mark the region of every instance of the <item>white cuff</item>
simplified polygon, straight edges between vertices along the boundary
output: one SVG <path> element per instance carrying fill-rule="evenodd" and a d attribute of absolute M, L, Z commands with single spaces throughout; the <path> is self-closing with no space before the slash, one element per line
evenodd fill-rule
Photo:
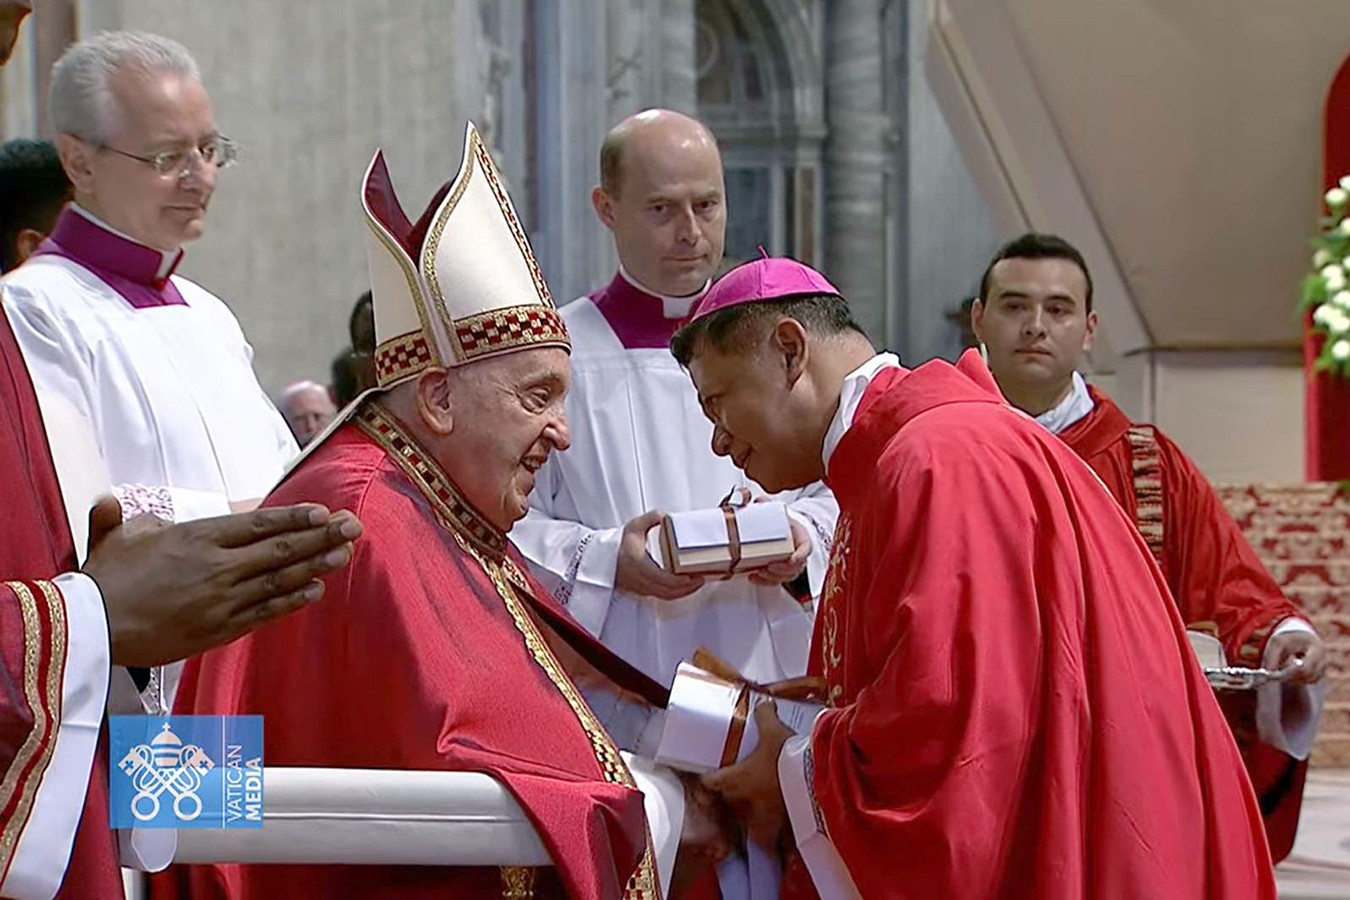
<path fill-rule="evenodd" d="M 232 510 L 227 496 L 220 493 L 190 489 L 132 483 L 116 484 L 112 489 L 122 508 L 124 521 L 139 515 L 149 514 L 171 523 L 190 521 L 229 514 Z"/>
<path fill-rule="evenodd" d="M 621 755 L 643 796 L 644 807 L 663 899 L 668 893 L 683 826 L 685 809 L 684 786 L 673 771 L 650 760 L 621 751 Z"/>
<path fill-rule="evenodd" d="M 787 740 L 780 752 L 778 767 L 780 787 L 797 846 L 821 900 L 850 900 L 861 897 L 842 858 L 830 840 L 814 796 L 812 751 L 814 725 L 810 733 L 793 736 Z"/>
<path fill-rule="evenodd" d="M 178 842 L 178 829 L 166 828 L 136 829 L 121 829 L 117 831 L 120 866 L 138 871 L 157 872 L 164 870 L 172 862 L 177 850 Z"/>
<path fill-rule="evenodd" d="M 592 634 L 598 637 L 601 633 L 612 602 L 620 541 L 622 533 L 621 529 L 602 529 L 591 533 L 578 551 L 581 555 L 566 604 L 570 614 Z"/>
<path fill-rule="evenodd" d="M 824 529 L 816 519 L 789 506 L 788 511 L 790 517 L 805 529 L 811 541 L 811 549 L 808 556 L 806 570 L 813 605 L 821 595 L 828 572 L 828 566 L 832 551 L 833 535 Z"/>
<path fill-rule="evenodd" d="M 67 631 L 67 654 L 63 673 L 61 717 L 50 762 L 40 781 L 27 824 L 21 833 L 10 868 L 0 893 L 20 897 L 51 897 L 63 881 L 84 805 L 104 714 L 110 670 L 110 647 L 106 616 L 101 595 L 93 579 L 80 573 L 68 573 L 53 580 L 64 600 Z"/>
<path fill-rule="evenodd" d="M 1279 622 L 1269 637 L 1273 638 L 1284 633 L 1299 632 L 1316 634 L 1314 627 L 1306 620 L 1297 616 L 1288 616 Z M 1263 658 L 1263 667 L 1270 667 L 1274 662 L 1274 658 L 1268 638 Z"/>
<path fill-rule="evenodd" d="M 1328 682 L 1324 679 L 1312 685 L 1297 685 L 1271 681 L 1257 689 L 1256 725 L 1259 740 L 1299 760 L 1308 759 L 1319 727 Z M 1290 616 L 1279 622 L 1271 634 L 1271 639 L 1281 634 L 1295 632 L 1316 633 L 1310 623 L 1298 616 Z M 1273 668 L 1277 661 L 1269 639 L 1261 660 L 1264 668 Z"/>
<path fill-rule="evenodd" d="M 229 498 L 224 494 L 212 492 L 180 488 L 168 488 L 172 498 L 174 517 L 172 521 L 179 523 L 226 515 L 232 512 Z"/>

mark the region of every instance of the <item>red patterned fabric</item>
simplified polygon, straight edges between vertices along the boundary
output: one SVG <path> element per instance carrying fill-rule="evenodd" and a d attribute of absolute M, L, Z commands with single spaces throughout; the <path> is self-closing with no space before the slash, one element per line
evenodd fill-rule
<path fill-rule="evenodd" d="M 1330 684 L 1320 732 L 1312 757 L 1313 765 L 1350 766 L 1350 613 L 1350 488 L 1329 482 L 1291 485 L 1233 485 L 1217 487 L 1221 499 L 1262 562 L 1286 596 L 1297 605 L 1326 641 L 1330 662 Z"/>
<path fill-rule="evenodd" d="M 378 382 L 381 386 L 388 386 L 432 364 L 434 360 L 429 346 L 422 332 L 418 331 L 389 340 L 376 348 L 374 360 Z"/>
<path fill-rule="evenodd" d="M 466 361 L 513 349 L 542 344 L 571 345 L 564 321 L 556 309 L 537 305 L 524 305 L 517 307 L 493 311 L 456 321 L 456 335 Z"/>
<path fill-rule="evenodd" d="M 551 603 L 522 573 L 500 532 L 491 543 L 481 541 L 481 530 L 464 527 L 472 508 L 438 502 L 450 484 L 406 436 L 396 444 L 363 413 L 359 424 L 346 425 L 301 464 L 268 499 L 267 505 L 311 501 L 356 512 L 367 529 L 348 568 L 327 577 L 324 600 L 188 662 L 175 704 L 178 714 L 263 714 L 268 765 L 477 771 L 491 774 L 511 791 L 536 826 L 555 863 L 560 882 L 536 895 L 646 900 L 655 892 L 641 799 L 615 749 L 545 643 L 549 635 L 528 615 Z M 404 898 L 502 896 L 505 873 L 493 868 L 354 866 L 223 865 L 191 868 L 192 896 L 245 898 L 359 896 Z M 579 638 L 579 627 L 555 622 L 554 634 Z"/>

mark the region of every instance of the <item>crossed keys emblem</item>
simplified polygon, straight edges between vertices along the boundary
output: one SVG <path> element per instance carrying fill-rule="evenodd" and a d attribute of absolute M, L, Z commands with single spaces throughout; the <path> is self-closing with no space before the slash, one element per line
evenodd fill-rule
<path fill-rule="evenodd" d="M 147 744 L 134 746 L 119 763 L 119 768 L 131 778 L 136 791 L 131 803 L 132 814 L 140 821 L 148 821 L 158 817 L 161 808 L 160 797 L 167 790 L 174 798 L 173 809 L 179 820 L 192 821 L 202 812 L 202 803 L 197 794 L 204 777 L 215 765 L 202 747 L 192 744 L 184 745 L 165 722 L 161 732 Z"/>

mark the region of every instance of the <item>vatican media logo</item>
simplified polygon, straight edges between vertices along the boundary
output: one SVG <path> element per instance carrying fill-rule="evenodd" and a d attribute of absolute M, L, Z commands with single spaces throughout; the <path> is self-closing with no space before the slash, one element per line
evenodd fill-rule
<path fill-rule="evenodd" d="M 260 828 L 263 824 L 263 733 L 261 716 L 111 716 L 109 722 L 110 758 L 110 823 L 112 828 Z"/>

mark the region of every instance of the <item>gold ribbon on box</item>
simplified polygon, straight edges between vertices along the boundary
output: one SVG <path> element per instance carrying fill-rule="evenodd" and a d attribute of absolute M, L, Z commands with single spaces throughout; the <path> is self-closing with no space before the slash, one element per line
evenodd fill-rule
<path fill-rule="evenodd" d="M 742 550 L 736 514 L 736 509 L 747 504 L 750 500 L 750 492 L 748 488 L 741 486 L 732 490 L 719 504 L 725 518 L 728 537 L 729 562 L 727 572 L 723 577 L 723 581 L 733 577 L 741 560 Z M 733 504 L 731 500 L 739 494 L 740 504 Z"/>
<path fill-rule="evenodd" d="M 740 687 L 719 766 L 723 768 L 736 762 L 750 709 L 751 693 L 758 693 L 774 699 L 823 703 L 827 692 L 825 679 L 815 676 L 802 676 L 765 684 L 747 679 L 732 666 L 722 660 L 706 648 L 701 647 L 692 655 L 691 663 L 708 675 L 711 681 Z"/>
<path fill-rule="evenodd" d="M 717 506 L 724 514 L 728 541 L 729 560 L 726 571 L 721 576 L 722 580 L 729 580 L 735 576 L 742 557 L 742 548 L 736 516 L 736 509 L 749 504 L 751 496 L 749 489 L 743 486 L 733 489 Z M 671 517 L 667 515 L 663 520 L 661 537 L 667 570 L 676 574 L 680 568 L 671 561 L 678 559 L 680 548 L 674 536 L 674 529 Z M 739 502 L 733 503 L 733 498 L 738 498 Z"/>

